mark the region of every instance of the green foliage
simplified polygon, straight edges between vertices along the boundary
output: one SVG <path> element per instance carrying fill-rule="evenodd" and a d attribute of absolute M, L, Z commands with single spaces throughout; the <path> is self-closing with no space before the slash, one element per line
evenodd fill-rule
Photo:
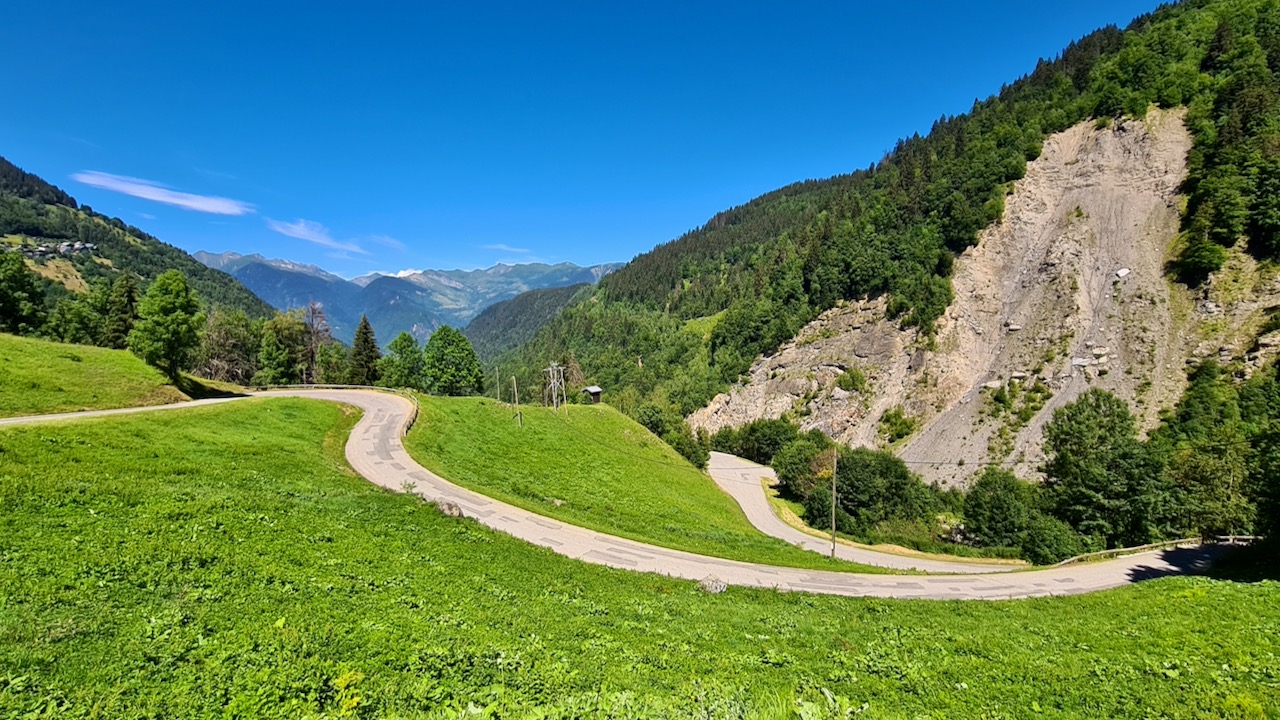
<path fill-rule="evenodd" d="M 258 369 L 262 345 L 262 329 L 242 311 L 226 311 L 214 308 L 207 316 L 197 354 L 196 373 L 202 377 L 217 381 L 246 385 L 250 383 Z M 276 360 L 279 365 L 276 371 L 283 376 L 287 365 L 287 356 L 284 361 Z"/>
<path fill-rule="evenodd" d="M 21 255 L 16 253 L 0 251 L 0 331 L 18 334 L 31 333 L 43 323 L 43 297 L 37 275 L 28 269 Z"/>
<path fill-rule="evenodd" d="M 301 309 L 296 309 L 281 313 L 276 313 L 262 324 L 262 334 L 272 333 L 284 352 L 283 364 L 275 370 L 286 385 L 303 381 L 308 363 L 307 353 L 309 334 L 309 329 Z"/>
<path fill-rule="evenodd" d="M 578 297 L 590 294 L 589 285 L 578 284 L 564 287 L 529 290 L 511 299 L 491 305 L 470 321 L 463 331 L 483 362 L 491 361 L 502 352 L 527 342 L 547 323 Z"/>
<path fill-rule="evenodd" d="M 413 336 L 406 332 L 401 332 L 389 345 L 386 353 L 378 362 L 380 379 L 378 384 L 387 387 L 425 390 L 424 360 L 423 351 Z"/>
<path fill-rule="evenodd" d="M 373 330 L 366 316 L 362 316 L 355 333 L 347 371 L 347 382 L 356 385 L 375 385 L 378 380 L 378 361 L 381 355 Z"/>
<path fill-rule="evenodd" d="M 989 546 L 1006 547 L 1018 546 L 1037 512 L 1033 486 L 1017 477 L 1007 470 L 993 466 L 985 469 L 976 479 L 964 498 L 964 521 L 965 531 L 976 543 Z"/>
<path fill-rule="evenodd" d="M 799 430 L 792 424 L 782 419 L 758 419 L 740 428 L 726 427 L 716 433 L 711 439 L 712 447 L 719 451 L 733 454 L 763 465 L 771 464 L 776 454 L 785 446 L 799 438 Z"/>
<path fill-rule="evenodd" d="M 779 450 L 773 457 L 772 466 L 777 475 L 782 491 L 791 497 L 800 498 L 808 497 L 815 490 L 822 468 L 816 467 L 822 454 L 832 446 L 831 440 L 820 431 L 814 430 L 800 436 Z"/>
<path fill-rule="evenodd" d="M 76 201 L 63 191 L 33 174 L 23 171 L 4 158 L 0 158 L 0 193 L 29 199 L 40 204 L 61 205 L 73 208 L 78 207 Z"/>
<path fill-rule="evenodd" d="M 350 352 L 342 343 L 330 342 L 321 345 L 318 350 L 315 382 L 325 384 L 341 384 L 348 382 L 348 372 L 350 364 Z"/>
<path fill-rule="evenodd" d="M 258 359 L 258 370 L 252 377 L 252 384 L 260 387 L 290 384 L 296 382 L 295 367 L 291 364 L 288 349 L 281 344 L 274 330 L 269 328 L 263 330 Z"/>
<path fill-rule="evenodd" d="M 868 384 L 867 378 L 861 370 L 855 367 L 852 367 L 845 370 L 836 380 L 836 385 L 843 390 L 850 392 L 854 392 L 863 393 L 867 390 Z"/>
<path fill-rule="evenodd" d="M 107 328 L 111 288 L 104 279 L 94 282 L 85 293 L 68 297 L 56 303 L 47 318 L 41 334 L 48 338 L 67 343 L 98 345 L 120 349 L 126 346 L 114 332 L 108 333 Z"/>
<path fill-rule="evenodd" d="M 669 408 L 654 404 L 645 404 L 636 409 L 633 416 L 638 423 L 667 443 L 677 452 L 696 467 L 704 468 L 709 459 L 709 451 L 712 447 L 710 438 L 696 436 L 679 415 Z"/>
<path fill-rule="evenodd" d="M 699 438 L 686 423 L 680 421 L 660 436 L 663 441 L 696 468 L 705 469 L 709 460 L 709 442 Z"/>
<path fill-rule="evenodd" d="M 935 491 L 910 472 L 902 461 L 890 453 L 862 448 L 848 449 L 841 448 L 837 471 L 837 529 L 855 536 L 864 535 L 882 523 L 893 521 L 919 522 L 930 527 L 935 526 L 940 503 Z M 805 516 L 815 528 L 830 528 L 830 490 L 821 482 L 805 500 Z"/>
<path fill-rule="evenodd" d="M 477 355 L 466 337 L 457 329 L 444 325 L 435 330 L 423 348 L 424 368 L 427 389 L 436 394 L 455 396 L 476 394 L 483 389 L 483 375 Z"/>
<path fill-rule="evenodd" d="M 1019 544 L 1022 557 L 1033 564 L 1040 565 L 1052 564 L 1080 554 L 1086 549 L 1078 533 L 1064 521 L 1046 514 L 1035 512 L 1030 515 L 1027 527 L 1020 537 Z"/>
<path fill-rule="evenodd" d="M 1153 437 L 1152 444 L 1164 457 L 1167 465 L 1166 472 L 1177 498 L 1174 521 L 1182 532 L 1208 537 L 1223 534 L 1249 534 L 1256 511 L 1247 495 L 1246 476 L 1250 446 L 1238 399 L 1239 393 L 1226 372 L 1215 361 L 1206 361 L 1189 372 L 1189 384 L 1175 411 Z"/>
<path fill-rule="evenodd" d="M 1280 227 L 1276 190 L 1280 174 L 1273 147 L 1280 138 L 1280 84 L 1274 72 L 1280 65 L 1280 49 L 1275 46 L 1275 29 L 1280 12 L 1272 2 L 1216 6 L 1217 26 L 1211 37 L 1199 36 L 1207 51 L 1189 45 L 1182 51 L 1184 67 L 1199 57 L 1199 79 L 1187 78 L 1178 100 L 1190 106 L 1187 122 L 1194 139 L 1186 182 L 1189 198 L 1184 221 L 1186 244 L 1175 264 L 1182 279 L 1197 285 L 1223 264 L 1226 256 L 1224 248 L 1233 246 L 1241 237 L 1248 238 L 1248 249 L 1261 259 L 1279 258 L 1276 230 Z M 1205 24 L 1196 29 L 1203 34 Z"/>
<path fill-rule="evenodd" d="M 331 404 L 277 398 L 182 411 L 156 418 L 134 417 L 0 431 L 0 519 L 7 562 L 0 563 L 0 715 L 68 720 L 216 717 L 338 717 L 345 707 L 357 717 L 742 718 L 796 718 L 865 716 L 1033 717 L 1186 718 L 1277 714 L 1279 598 L 1273 582 L 1236 583 L 1195 577 L 1165 579 L 1096 594 L 992 603 L 941 603 L 834 597 L 738 588 L 708 596 L 690 582 L 587 565 L 469 522 L 447 518 L 414 497 L 388 493 L 348 473 L 340 448 L 353 419 Z"/>
<path fill-rule="evenodd" d="M 188 360 L 199 341 L 198 331 L 204 319 L 199 314 L 199 299 L 188 286 L 186 278 L 179 270 L 169 270 L 157 277 L 138 306 L 138 318 L 128 337 L 129 349 L 172 379 L 188 366 Z"/>
<path fill-rule="evenodd" d="M 167 381 L 163 375 L 131 353 L 88 346 L 63 344 L 34 338 L 0 334 L 0 417 L 162 404 L 187 400 L 186 396 Z"/>
<path fill-rule="evenodd" d="M 1157 454 L 1137 440 L 1136 424 L 1126 404 L 1110 392 L 1095 388 L 1081 395 L 1076 401 L 1057 409 L 1044 431 L 1046 456 L 1046 500 L 1051 514 L 1067 523 L 1083 536 L 1100 538 L 1108 548 L 1131 546 L 1151 542 L 1165 536 L 1172 495 L 1163 474 Z"/>
<path fill-rule="evenodd" d="M 133 275 L 128 272 L 122 272 L 112 284 L 105 308 L 101 341 L 101 346 L 119 349 L 127 348 L 128 337 L 138 316 L 139 291 Z"/>
<path fill-rule="evenodd" d="M 878 425 L 879 434 L 887 443 L 893 443 L 909 436 L 916 430 L 917 420 L 906 415 L 900 406 L 894 406 L 881 415 Z"/>

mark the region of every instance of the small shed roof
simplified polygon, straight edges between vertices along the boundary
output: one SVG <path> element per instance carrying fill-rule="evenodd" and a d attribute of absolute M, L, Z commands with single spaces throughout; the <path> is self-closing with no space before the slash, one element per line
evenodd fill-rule
<path fill-rule="evenodd" d="M 598 386 L 593 385 L 586 387 L 582 391 L 590 394 L 597 394 L 602 393 L 603 389 Z"/>

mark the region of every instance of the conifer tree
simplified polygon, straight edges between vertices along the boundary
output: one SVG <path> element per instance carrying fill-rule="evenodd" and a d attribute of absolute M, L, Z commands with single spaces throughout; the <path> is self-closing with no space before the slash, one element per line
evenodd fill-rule
<path fill-rule="evenodd" d="M 356 385 L 375 385 L 379 378 L 378 361 L 381 356 L 374 333 L 366 315 L 362 315 L 360 322 L 355 333 L 350 359 L 348 383 Z"/>
<path fill-rule="evenodd" d="M 257 386 L 263 386 L 287 384 L 291 379 L 290 359 L 288 349 L 280 343 L 275 333 L 270 329 L 266 329 L 263 334 L 258 357 L 259 371 L 253 376 L 252 383 Z"/>
<path fill-rule="evenodd" d="M 129 334 L 137 318 L 138 288 L 131 272 L 123 272 L 113 283 L 107 299 L 107 309 L 101 345 L 121 350 L 127 346 Z"/>

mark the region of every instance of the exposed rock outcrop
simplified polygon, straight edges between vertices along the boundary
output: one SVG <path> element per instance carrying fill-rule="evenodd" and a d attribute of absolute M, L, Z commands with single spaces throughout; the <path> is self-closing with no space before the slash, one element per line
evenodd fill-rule
<path fill-rule="evenodd" d="M 1151 110 L 1145 120 L 1126 120 L 1104 128 L 1088 121 L 1047 139 L 1042 153 L 1007 199 L 1003 220 L 982 232 L 979 244 L 958 258 L 953 279 L 954 299 L 931 341 L 884 319 L 884 300 L 850 303 L 825 312 L 773 355 L 756 360 L 747 380 L 689 417 L 690 424 L 710 430 L 787 414 L 849 445 L 886 445 L 891 439 L 882 430 L 881 417 L 893 408 L 916 421 L 916 431 L 892 446 L 927 481 L 962 484 L 983 462 L 1003 462 L 1029 478 L 1041 460 L 1042 429 L 1054 411 L 1093 386 L 1108 388 L 1130 403 L 1145 430 L 1157 424 L 1160 409 L 1174 404 L 1185 386 L 1185 366 L 1191 358 L 1213 356 L 1255 367 L 1278 347 L 1253 341 L 1266 308 L 1280 303 L 1280 285 L 1240 252 L 1197 294 L 1167 280 L 1165 267 L 1179 224 L 1179 191 L 1191 142 L 1180 111 Z M 837 382 L 844 370 L 853 368 L 861 378 Z"/>

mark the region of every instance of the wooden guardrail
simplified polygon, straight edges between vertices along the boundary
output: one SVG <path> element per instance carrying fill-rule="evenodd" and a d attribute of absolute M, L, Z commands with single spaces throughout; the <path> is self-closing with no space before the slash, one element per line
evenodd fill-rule
<path fill-rule="evenodd" d="M 1079 555 L 1066 559 L 1050 567 L 1059 567 L 1092 560 L 1111 557 L 1191 544 L 1199 544 L 1202 539 L 1193 537 L 1164 541 L 1138 546 L 1099 551 Z"/>
<path fill-rule="evenodd" d="M 1250 545 L 1260 540 L 1261 536 L 1243 535 L 1221 535 L 1212 537 L 1219 544 L 1242 545 Z"/>

